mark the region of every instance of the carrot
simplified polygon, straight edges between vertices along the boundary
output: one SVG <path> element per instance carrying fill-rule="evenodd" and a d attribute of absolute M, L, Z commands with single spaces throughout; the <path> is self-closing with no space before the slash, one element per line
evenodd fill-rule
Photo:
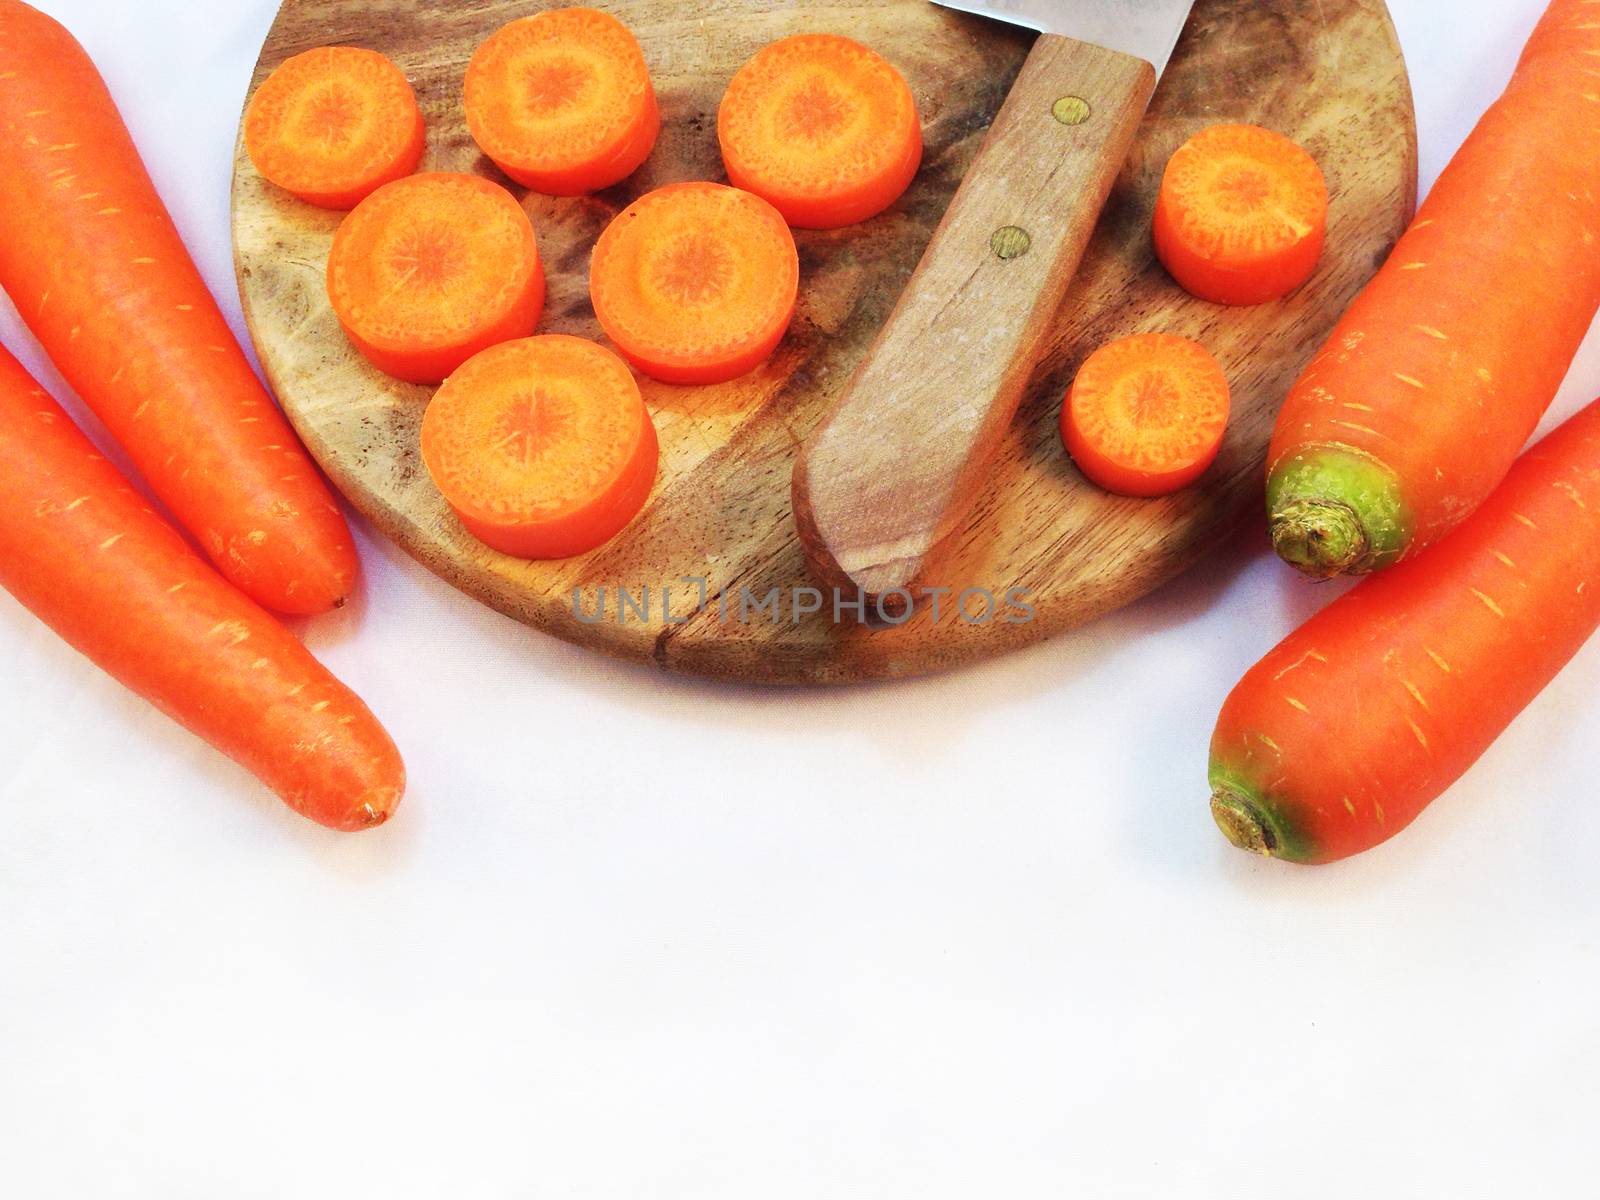
<path fill-rule="evenodd" d="M 655 482 L 658 465 L 658 438 L 635 379 L 621 358 L 594 342 L 565 335 L 548 335 L 501 344 L 476 356 L 451 376 L 427 407 L 421 433 L 422 454 L 429 473 L 466 528 L 487 545 L 511 556 L 533 559 L 563 558 L 587 552 L 614 537 L 641 510 Z"/>
<path fill-rule="evenodd" d="M 1325 862 L 1366 850 L 1399 832 L 1466 770 L 1554 677 L 1600 624 L 1600 407 L 1597 400 L 1524 456 L 1477 513 L 1433 549 L 1357 586 L 1288 638 L 1247 674 L 1223 707 L 1212 744 L 1213 812 L 1227 837 L 1244 848 L 1299 862 Z"/>
<path fill-rule="evenodd" d="M 543 312 L 545 280 L 532 225 L 516 199 L 501 186 L 471 174 L 420 174 L 383 186 L 364 201 L 339 225 L 326 270 L 331 304 L 350 342 L 381 371 L 410 382 L 436 384 L 481 349 L 531 333 Z"/>
<path fill-rule="evenodd" d="M 381 185 L 409 175 L 417 168 L 425 148 L 425 122 L 412 87 L 401 70 L 384 55 L 357 47 L 341 46 L 312 49 L 283 61 L 263 82 L 249 101 L 244 120 L 244 141 L 251 161 L 264 178 L 311 204 L 332 209 L 349 209 Z"/>
<path fill-rule="evenodd" d="M 177 234 L 102 80 L 82 48 L 59 23 L 18 0 L 0 0 L 0 285 L 70 384 L 102 420 L 163 502 L 229 580 L 267 608 L 304 615 L 342 604 L 355 585 L 359 565 L 348 529 L 332 497 L 243 355 Z"/>
<path fill-rule="evenodd" d="M 1490 108 L 1435 185 L 1410 229 L 1295 385 L 1284 406 L 1269 451 L 1272 536 L 1280 557 L 1310 574 L 1321 576 L 1379 570 L 1437 540 L 1480 504 L 1503 476 L 1546 410 L 1600 305 L 1600 155 L 1595 154 L 1595 131 L 1600 125 L 1600 20 L 1592 3 L 1553 0 L 1537 28 L 1504 95 Z"/>
<path fill-rule="evenodd" d="M 1254 125 L 1222 124 L 1203 129 L 1185 142 L 1171 157 L 1163 176 L 1154 217 L 1154 243 L 1160 261 L 1183 289 L 1200 299 L 1227 305 L 1254 305 L 1281 298 L 1311 277 L 1323 250 L 1330 201 L 1325 179 L 1315 160 L 1296 143 L 1277 133 Z"/>
<path fill-rule="evenodd" d="M 718 133 L 726 169 L 733 185 L 765 198 L 796 228 L 831 229 L 862 222 L 882 212 L 903 194 L 920 168 L 924 144 L 913 94 L 900 72 L 876 52 L 844 36 L 818 34 L 788 37 L 762 49 L 736 73 L 719 107 Z"/>
<path fill-rule="evenodd" d="M 63 411 L 4 349 L 0 347 L 0 585 L 102 669 L 257 775 L 299 813 L 335 829 L 358 830 L 380 824 L 392 814 L 404 788 L 404 770 L 394 744 L 361 701 L 327 672 L 283 627 L 210 568 L 93 447 Z"/>
<path fill-rule="evenodd" d="M 1230 392 L 1227 379 L 1213 356 L 1199 343 L 1175 335 L 1152 333 L 1122 338 L 1100 347 L 1083 362 L 1061 413 L 1062 438 L 1069 452 L 1087 478 L 1109 491 L 1133 497 L 1155 497 L 1179 490 L 1198 480 L 1217 458 L 1230 416 Z"/>
<path fill-rule="evenodd" d="M 751 371 L 770 356 L 787 331 L 795 310 L 799 278 L 798 252 L 790 229 L 772 205 L 749 193 L 711 183 L 681 183 L 650 192 L 622 212 L 603 232 L 594 250 L 591 267 L 591 297 L 599 323 L 627 360 L 643 373 L 664 382 L 706 384 L 725 381 Z"/>
<path fill-rule="evenodd" d="M 576 196 L 610 187 L 633 173 L 650 156 L 661 129 L 660 111 L 643 53 L 630 31 L 616 18 L 588 7 L 547 10 L 509 23 L 485 41 L 471 58 L 465 75 L 464 100 L 469 129 L 478 146 L 511 179 L 535 191 L 554 196 Z"/>

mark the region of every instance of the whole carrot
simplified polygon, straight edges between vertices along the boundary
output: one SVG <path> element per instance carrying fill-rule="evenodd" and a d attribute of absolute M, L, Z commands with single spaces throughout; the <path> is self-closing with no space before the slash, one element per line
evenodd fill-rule
<path fill-rule="evenodd" d="M 1362 583 L 1295 632 L 1246 675 L 1224 705 L 1212 743 L 1212 812 L 1228 838 L 1244 848 L 1299 862 L 1326 862 L 1368 849 L 1400 831 L 1470 766 L 1559 671 L 1600 624 L 1600 401 L 1596 401 L 1526 454 L 1480 509 L 1445 540 L 1421 555 Z"/>
<path fill-rule="evenodd" d="M 150 508 L 8 352 L 0 347 L 0 585 L 104 670 L 257 775 L 294 809 L 319 823 L 346 831 L 379 825 L 391 815 L 404 789 L 404 767 L 390 738 L 362 702 L 314 659 L 279 623 L 219 576 Z"/>
<path fill-rule="evenodd" d="M 354 585 L 358 567 L 349 531 L 324 483 L 253 372 L 177 234 L 101 77 L 82 48 L 59 23 L 19 0 L 0 0 L 0 284 L 65 377 L 127 451 L 150 485 L 227 578 L 268 608 L 303 615 L 342 604 Z"/>
<path fill-rule="evenodd" d="M 1299 380 L 1284 405 L 1270 449 L 1268 497 L 1274 543 L 1283 559 L 1315 576 L 1378 570 L 1439 539 L 1478 506 L 1504 475 L 1551 401 L 1600 304 L 1600 14 L 1584 0 L 1553 0 L 1533 35 L 1505 94 L 1491 107 L 1437 182 L 1410 229 Z"/>

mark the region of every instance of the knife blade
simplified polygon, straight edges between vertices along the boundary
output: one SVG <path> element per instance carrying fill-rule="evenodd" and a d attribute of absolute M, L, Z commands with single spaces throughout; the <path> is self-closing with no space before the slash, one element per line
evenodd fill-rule
<path fill-rule="evenodd" d="M 940 6 L 1029 28 L 1041 33 L 1058 34 L 1151 62 L 1158 76 L 1163 73 L 1185 25 L 1193 0 L 1002 0 L 932 0 Z"/>
<path fill-rule="evenodd" d="M 1157 80 L 1179 38 L 1192 0 L 935 0 L 943 6 L 1043 29 L 899 302 L 837 403 L 801 450 L 792 481 L 793 517 L 808 564 L 817 579 L 844 593 L 865 595 L 884 614 L 898 615 L 924 598 L 929 588 L 963 583 L 1008 586 L 1009 580 L 961 581 L 942 577 L 950 550 L 969 521 L 996 451 L 1016 410 L 1117 174 L 1127 157 Z"/>

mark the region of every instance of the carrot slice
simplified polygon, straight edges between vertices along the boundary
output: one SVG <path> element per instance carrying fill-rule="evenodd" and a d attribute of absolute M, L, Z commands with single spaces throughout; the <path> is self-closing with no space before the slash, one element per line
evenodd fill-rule
<path fill-rule="evenodd" d="M 287 59 L 255 91 L 245 112 L 244 135 L 247 152 L 260 175 L 312 205 L 334 209 L 350 209 L 382 185 L 407 176 L 416 170 L 425 148 L 425 123 L 413 90 L 402 71 L 384 55 L 361 48 L 344 46 L 313 49 Z"/>
<path fill-rule="evenodd" d="M 1232 124 L 1211 126 L 1190 138 L 1171 158 L 1164 174 L 1155 213 L 1154 238 L 1157 255 L 1174 279 L 1193 296 L 1220 304 L 1254 305 L 1283 297 L 1310 278 L 1322 253 L 1329 208 L 1328 188 L 1319 166 L 1307 152 L 1288 138 L 1257 126 Z"/>
<path fill-rule="evenodd" d="M 875 51 L 843 36 L 821 34 L 789 37 L 761 49 L 734 77 L 719 108 L 718 133 L 730 182 L 767 200 L 796 228 L 829 229 L 859 223 L 883 211 L 902 195 L 920 168 L 923 150 L 921 125 L 910 88 L 898 70 Z"/>
<path fill-rule="evenodd" d="M 516 199 L 502 187 L 476 176 L 435 172 L 387 184 L 361 203 L 342 223 L 334 240 L 327 271 L 328 291 L 335 313 L 352 343 L 380 370 L 411 383 L 438 383 L 474 354 L 495 344 L 531 333 L 543 311 L 545 282 L 532 225 Z"/>
<path fill-rule="evenodd" d="M 1230 389 L 1222 368 L 1203 346 L 1186 338 L 1165 334 L 1142 334 L 1113 341 L 1094 352 L 1081 366 L 1061 416 L 1062 439 L 1085 476 L 1109 491 L 1134 497 L 1153 497 L 1172 493 L 1196 481 L 1212 465 L 1221 447 L 1230 412 Z"/>
<path fill-rule="evenodd" d="M 505 343 L 480 353 L 453 374 L 432 400 L 423 419 L 421 442 L 424 461 L 437 486 L 468 530 L 490 547 L 520 558 L 562 558 L 584 553 L 611 539 L 640 511 L 654 484 L 658 466 L 658 438 L 634 377 L 620 358 L 599 344 L 567 335 L 548 335 Z"/>
<path fill-rule="evenodd" d="M 798 290 L 798 255 L 793 236 L 780 214 L 761 198 L 736 189 L 709 183 L 681 183 L 647 194 L 621 213 L 602 234 L 593 253 L 590 294 L 601 326 L 627 359 L 643 373 L 664 382 L 704 384 L 726 381 L 752 370 L 771 355 L 792 321 Z"/>
<path fill-rule="evenodd" d="M 642 51 L 632 34 L 618 19 L 587 7 L 548 10 L 510 23 L 488 38 L 473 55 L 465 75 L 465 108 L 470 132 L 479 146 L 509 178 L 535 191 L 556 196 L 579 195 L 609 187 L 630 175 L 650 156 L 661 127 L 659 108 Z"/>

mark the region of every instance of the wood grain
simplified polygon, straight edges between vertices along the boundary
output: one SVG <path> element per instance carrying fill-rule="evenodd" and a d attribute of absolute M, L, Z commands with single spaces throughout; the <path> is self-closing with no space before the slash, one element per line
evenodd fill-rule
<path fill-rule="evenodd" d="M 789 482 L 799 446 L 841 394 L 909 279 L 1029 51 L 1028 35 L 915 0 L 600 0 L 640 37 L 662 100 L 665 130 L 652 160 L 624 185 L 585 200 L 526 197 L 550 277 L 545 330 L 600 336 L 587 297 L 587 253 L 606 222 L 642 192 L 678 179 L 721 179 L 714 110 L 732 72 L 767 41 L 806 30 L 845 33 L 878 48 L 908 76 L 923 116 L 928 152 L 920 177 L 893 210 L 859 228 L 801 234 L 802 304 L 790 336 L 764 370 L 710 389 L 644 385 L 663 443 L 663 474 L 646 512 L 614 542 L 579 560 L 531 565 L 490 552 L 463 533 L 421 469 L 416 439 L 429 391 L 384 378 L 347 346 L 326 303 L 322 272 L 338 215 L 310 209 L 261 181 L 240 152 L 235 177 L 235 253 L 247 318 L 266 374 L 300 433 L 335 482 L 376 525 L 445 579 L 515 618 L 588 647 L 676 671 L 765 682 L 837 682 L 928 673 L 1024 646 L 1108 612 L 1170 579 L 1261 507 L 1263 457 L 1273 418 L 1289 384 L 1402 231 L 1415 202 L 1415 127 L 1403 62 L 1382 0 L 1199 0 L 1145 121 L 976 505 L 952 542 L 950 575 L 997 594 L 1026 588 L 1033 619 L 1013 608 L 981 624 L 926 609 L 898 628 L 871 629 L 825 611 L 789 620 L 810 582 L 791 520 Z M 1187 135 L 1218 120 L 1253 120 L 1296 138 L 1320 160 L 1332 188 L 1328 254 L 1313 281 L 1279 306 L 1226 310 L 1186 297 L 1152 259 L 1148 228 L 1162 164 Z M 1217 468 L 1196 488 L 1158 502 L 1117 499 L 1086 485 L 1062 452 L 1056 430 L 1060 398 L 1080 361 L 1107 338 L 1156 328 L 1203 340 L 1230 372 L 1236 418 Z M 498 175 L 468 138 L 460 104 L 461 74 L 475 45 L 501 23 L 547 6 L 527 0 L 285 0 L 262 55 L 255 82 L 286 56 L 317 45 L 350 41 L 390 53 L 415 83 L 431 127 L 426 167 Z M 743 605 L 774 589 L 784 598 L 783 615 Z M 620 621 L 617 588 L 628 587 L 636 606 Z M 647 620 L 636 609 L 646 586 L 652 602 Z M 661 588 L 670 588 L 670 621 L 662 616 Z"/>
<path fill-rule="evenodd" d="M 960 586 L 965 580 L 941 574 L 950 541 L 983 492 L 990 466 L 1019 405 L 1111 188 L 1133 145 L 1157 78 L 1148 62 L 1055 35 L 1038 37 L 1006 101 L 889 319 L 839 401 L 804 446 L 793 477 L 792 504 L 807 566 L 826 586 L 865 596 L 892 614 L 906 613 L 926 585 Z"/>

